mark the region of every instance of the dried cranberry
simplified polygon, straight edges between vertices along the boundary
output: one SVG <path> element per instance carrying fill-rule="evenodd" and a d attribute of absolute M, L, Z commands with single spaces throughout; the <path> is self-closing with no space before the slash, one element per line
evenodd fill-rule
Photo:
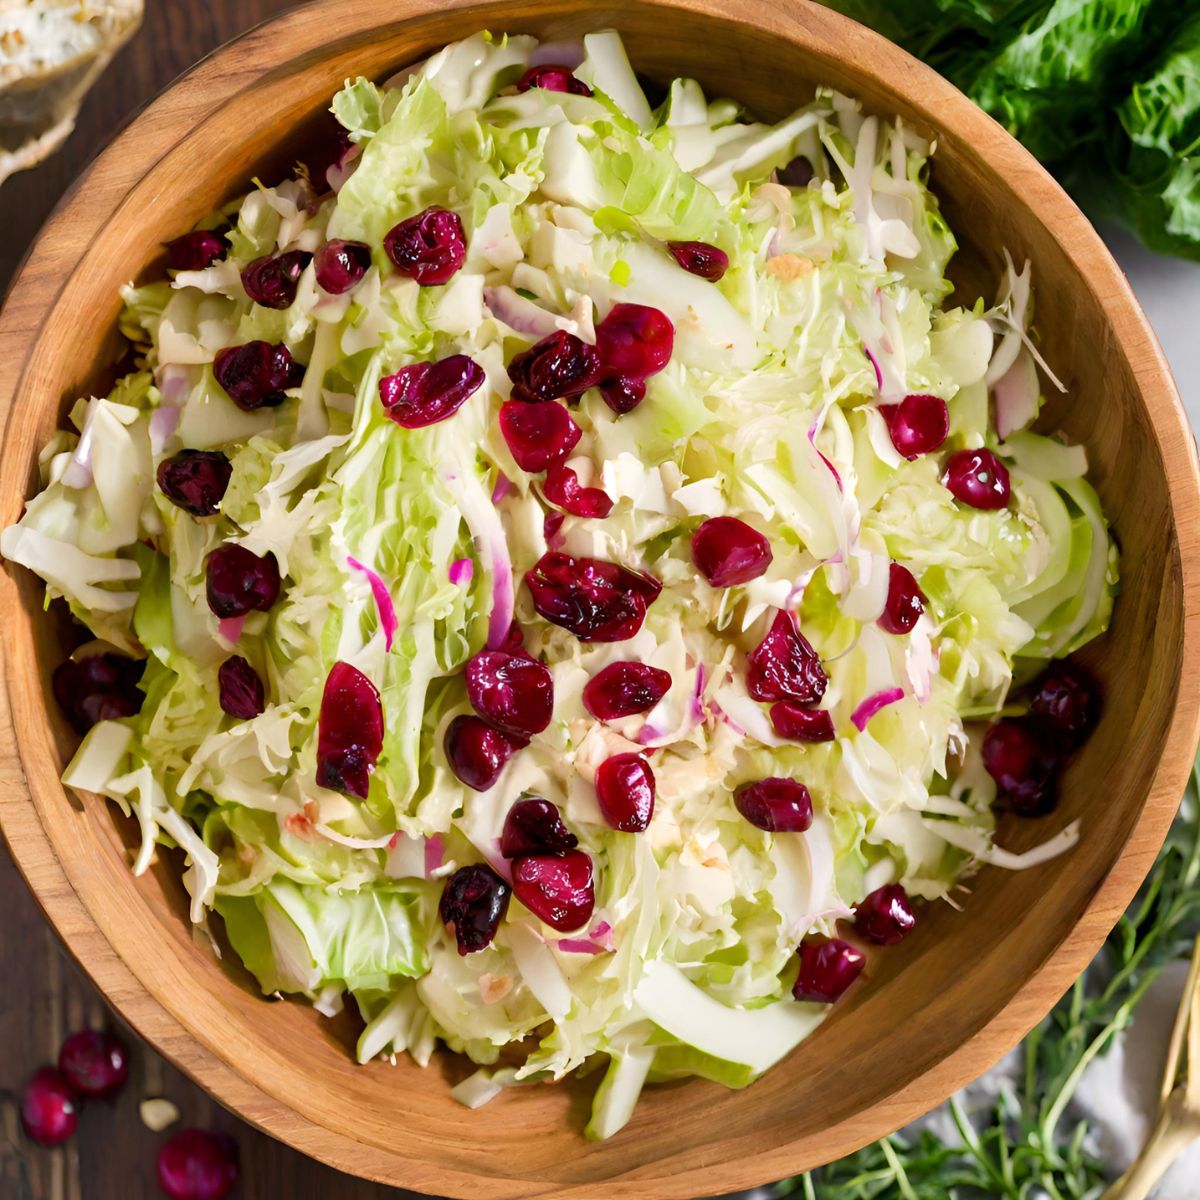
<path fill-rule="evenodd" d="M 496 650 L 480 652 L 467 663 L 465 674 L 468 697 L 475 711 L 488 722 L 504 732 L 527 738 L 544 731 L 550 723 L 553 707 L 553 678 L 547 665 L 523 654 L 515 655 Z"/>
<path fill-rule="evenodd" d="M 237 543 L 218 547 L 209 555 L 206 564 L 206 582 L 208 605 L 217 618 L 241 617 L 252 611 L 269 611 L 279 596 L 281 581 L 275 556 L 270 552 L 260 557 Z"/>
<path fill-rule="evenodd" d="M 756 649 L 749 654 L 747 668 L 747 690 L 753 698 L 760 701 L 793 700 L 801 704 L 814 704 L 820 701 L 828 683 L 828 678 L 815 651 L 799 631 L 793 613 L 779 609 L 767 635 Z"/>
<path fill-rule="evenodd" d="M 1070 749 L 1081 744 L 1091 732 L 1100 715 L 1100 698 L 1098 686 L 1093 678 L 1078 665 L 1070 662 L 1060 662 L 1050 665 L 1034 683 L 1029 716 L 1043 731 L 1056 737 Z"/>
<path fill-rule="evenodd" d="M 85 733 L 99 721 L 119 719 L 133 715 L 140 711 L 145 695 L 136 687 L 145 669 L 145 662 L 110 653 L 65 660 L 54 672 L 52 682 L 55 697 L 73 727 L 80 733 Z"/>
<path fill-rule="evenodd" d="M 708 243 L 697 241 L 675 241 L 667 243 L 669 251 L 680 267 L 694 275 L 713 282 L 719 281 L 725 274 L 729 266 L 729 257 L 724 251 Z"/>
<path fill-rule="evenodd" d="M 216 514 L 229 484 L 232 474 L 232 465 L 223 452 L 186 449 L 160 463 L 157 472 L 158 487 L 172 503 L 197 517 L 204 517 Z"/>
<path fill-rule="evenodd" d="M 514 356 L 508 367 L 508 375 L 513 385 L 512 393 L 513 399 L 529 402 L 546 402 L 560 398 L 574 399 L 599 382 L 602 374 L 598 350 L 574 335 L 560 330 L 542 339 L 528 350 Z"/>
<path fill-rule="evenodd" d="M 294 360 L 288 348 L 284 344 L 272 345 L 264 341 L 253 341 L 242 345 L 226 348 L 216 355 L 213 366 L 215 378 L 239 408 L 249 411 L 276 406 L 286 399 L 285 390 L 299 386 L 303 379 L 305 368 Z"/>
<path fill-rule="evenodd" d="M 801 188 L 806 187 L 816 175 L 812 162 L 805 155 L 799 155 L 794 158 L 784 167 L 777 172 L 778 182 L 790 187 Z"/>
<path fill-rule="evenodd" d="M 892 562 L 889 569 L 889 589 L 883 614 L 878 618 L 878 625 L 890 634 L 906 634 L 911 631 L 924 611 L 924 597 L 911 571 L 898 563 Z"/>
<path fill-rule="evenodd" d="M 439 903 L 439 915 L 442 923 L 454 929 L 459 955 L 464 956 L 485 949 L 492 942 L 508 908 L 511 892 L 510 885 L 486 864 L 470 864 L 459 869 L 446 880 Z"/>
<path fill-rule="evenodd" d="M 835 732 L 831 715 L 828 711 L 804 706 L 789 700 L 773 703 L 770 713 L 772 727 L 778 736 L 786 739 L 811 743 L 820 743 L 834 740 Z"/>
<path fill-rule="evenodd" d="M 944 444 L 949 432 L 949 421 L 947 403 L 939 397 L 926 394 L 909 394 L 898 404 L 880 406 L 880 412 L 886 422 L 891 440 L 897 452 L 910 461 L 938 449 Z"/>
<path fill-rule="evenodd" d="M 58 1059 L 59 1070 L 74 1090 L 86 1096 L 104 1097 L 113 1095 L 123 1089 L 128 1077 L 128 1060 L 124 1046 L 111 1034 L 90 1029 L 83 1029 L 67 1036 L 61 1046 Z"/>
<path fill-rule="evenodd" d="M 485 382 L 485 374 L 482 367 L 466 355 L 456 354 L 435 362 L 412 363 L 380 381 L 379 389 L 381 401 L 391 420 L 408 429 L 422 428 L 442 421 L 453 415 Z"/>
<path fill-rule="evenodd" d="M 509 734 L 490 725 L 477 716 L 462 715 L 453 719 L 447 728 L 444 739 L 444 751 L 452 771 L 461 782 L 476 791 L 486 791 L 494 785 L 510 757 L 528 744 L 524 738 Z"/>
<path fill-rule="evenodd" d="M 364 799 L 368 796 L 370 775 L 382 750 L 384 723 L 380 695 L 372 681 L 356 668 L 345 662 L 338 662 L 331 668 L 323 690 L 318 728 L 317 767 L 316 780 L 319 786 Z"/>
<path fill-rule="evenodd" d="M 557 511 L 549 511 L 544 515 L 543 526 L 543 538 L 550 546 L 559 533 L 565 520 L 565 514 Z"/>
<path fill-rule="evenodd" d="M 224 238 L 214 231 L 195 231 L 166 243 L 166 248 L 169 268 L 180 271 L 197 271 L 204 270 L 227 257 L 228 246 Z"/>
<path fill-rule="evenodd" d="M 566 457 L 580 440 L 582 430 L 562 405 L 553 402 L 532 404 L 510 399 L 501 406 L 499 417 L 500 430 L 515 461 L 521 469 L 530 472 L 540 472 Z"/>
<path fill-rule="evenodd" d="M 173 1134 L 160 1151 L 157 1163 L 157 1174 L 159 1185 L 170 1200 L 225 1200 L 239 1177 L 237 1145 L 227 1135 L 199 1129 L 184 1129 Z"/>
<path fill-rule="evenodd" d="M 606 376 L 614 375 L 645 378 L 661 371 L 670 360 L 674 343 L 674 325 L 660 309 L 637 304 L 617 303 L 596 328 L 596 347 Z"/>
<path fill-rule="evenodd" d="M 789 778 L 769 777 L 740 787 L 735 794 L 735 805 L 745 819 L 758 828 L 771 833 L 803 832 L 810 828 L 813 820 L 813 805 L 808 788 L 803 784 Z"/>
<path fill-rule="evenodd" d="M 263 681 L 248 661 L 243 656 L 233 656 L 222 663 L 218 671 L 219 699 L 220 706 L 225 713 L 238 719 L 253 719 L 265 710 L 265 691 Z"/>
<path fill-rule="evenodd" d="M 21 1100 L 20 1116 L 23 1129 L 31 1139 L 45 1146 L 57 1146 L 68 1140 L 75 1132 L 77 1125 L 78 1104 L 76 1096 L 69 1083 L 59 1071 L 49 1067 L 44 1067 L 35 1072 L 26 1084 Z"/>
<path fill-rule="evenodd" d="M 649 606 L 659 595 L 662 585 L 656 578 L 602 560 L 572 557 L 558 552 L 547 552 L 524 577 L 537 612 L 546 619 L 568 630 L 584 642 L 616 642 L 632 638 L 641 628 Z"/>
<path fill-rule="evenodd" d="M 886 946 L 899 944 L 915 926 L 915 917 L 906 890 L 899 884 L 888 884 L 876 889 L 864 898 L 857 907 L 855 917 L 855 927 L 862 936 L 875 944 Z"/>
<path fill-rule="evenodd" d="M 982 747 L 982 764 L 996 783 L 1002 800 L 1021 815 L 1039 815 L 1051 810 L 1056 802 L 1055 788 L 1058 765 L 1057 756 L 1030 725 L 1018 721 L 1005 719 L 992 726 L 986 733 Z"/>
<path fill-rule="evenodd" d="M 944 483 L 956 499 L 972 507 L 983 510 L 996 510 L 1004 508 L 1008 503 L 1010 495 L 1009 471 L 994 453 L 986 449 L 960 450 L 950 456 L 942 477 Z"/>
<path fill-rule="evenodd" d="M 769 541 L 764 535 L 737 518 L 722 516 L 708 519 L 699 526 L 692 538 L 692 557 L 697 568 L 712 587 L 726 587 L 746 583 L 763 575 L 771 563 L 773 555 Z"/>
<path fill-rule="evenodd" d="M 384 238 L 384 250 L 398 271 L 424 286 L 445 284 L 462 267 L 466 253 L 466 238 L 461 220 L 457 214 L 439 207 L 430 207 L 419 214 L 399 223 Z"/>
<path fill-rule="evenodd" d="M 517 83 L 517 92 L 526 92 L 532 88 L 591 97 L 591 89 L 574 75 L 569 68 L 559 65 L 546 64 L 529 68 Z"/>
<path fill-rule="evenodd" d="M 325 291 L 334 295 L 340 295 L 350 290 L 360 282 L 371 266 L 371 248 L 363 242 L 332 239 L 321 246 L 315 257 L 315 268 L 317 283 Z"/>
<path fill-rule="evenodd" d="M 606 666 L 584 686 L 582 697 L 585 709 L 598 720 L 610 721 L 646 712 L 656 706 L 670 688 L 672 680 L 669 672 L 638 661 L 619 661 Z"/>
<path fill-rule="evenodd" d="M 295 301 L 299 279 L 313 257 L 312 253 L 297 250 L 260 258 L 252 262 L 242 270 L 241 277 L 244 289 L 251 300 L 264 307 L 277 310 L 287 310 Z"/>
<path fill-rule="evenodd" d="M 598 384 L 601 397 L 611 410 L 618 415 L 623 415 L 637 408 L 645 398 L 647 387 L 644 379 L 630 376 L 613 376 Z"/>
<path fill-rule="evenodd" d="M 627 753 L 610 757 L 600 764 L 595 773 L 595 785 L 600 808 L 607 822 L 618 831 L 636 833 L 647 829 L 652 818 L 656 791 L 655 777 L 647 760 L 639 754 Z"/>
<path fill-rule="evenodd" d="M 841 939 L 806 938 L 799 948 L 799 972 L 793 986 L 793 995 L 796 1000 L 823 1003 L 834 1003 L 840 998 L 861 973 L 865 964 L 865 956 L 852 945 Z"/>
<path fill-rule="evenodd" d="M 557 807 L 544 798 L 530 797 L 516 801 L 506 816 L 500 840 L 501 855 L 510 860 L 531 855 L 559 854 L 577 847 L 578 839 L 564 824 Z"/>
<path fill-rule="evenodd" d="M 586 518 L 606 518 L 613 508 L 613 501 L 602 488 L 580 486 L 578 476 L 575 470 L 559 462 L 550 467 L 546 474 L 542 490 L 546 500 L 570 514 Z"/>
<path fill-rule="evenodd" d="M 518 899 L 543 922 L 562 932 L 569 932 L 579 928 L 589 920 L 594 910 L 595 898 L 592 861 L 585 852 L 572 850 L 557 856 L 535 855 L 518 859 L 513 867 L 513 889 Z"/>

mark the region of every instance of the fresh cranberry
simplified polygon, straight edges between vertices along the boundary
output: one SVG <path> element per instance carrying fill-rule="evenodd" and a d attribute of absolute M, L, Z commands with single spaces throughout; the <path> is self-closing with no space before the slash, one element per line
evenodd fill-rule
<path fill-rule="evenodd" d="M 643 379 L 661 371 L 669 361 L 674 347 L 674 325 L 660 309 L 637 304 L 617 303 L 596 328 L 596 347 L 606 375 L 628 376 Z"/>
<path fill-rule="evenodd" d="M 865 897 L 857 906 L 854 924 L 859 933 L 868 940 L 878 945 L 887 946 L 898 944 L 911 932 L 915 925 L 915 917 L 906 890 L 899 884 L 888 884 L 878 888 Z"/>
<path fill-rule="evenodd" d="M 859 976 L 865 964 L 865 956 L 852 945 L 841 939 L 806 938 L 799 948 L 799 972 L 793 987 L 793 995 L 796 1000 L 823 1003 L 835 1003 Z"/>
<path fill-rule="evenodd" d="M 180 271 L 197 271 L 204 270 L 227 257 L 228 246 L 224 238 L 214 231 L 195 231 L 166 243 L 166 248 L 169 268 Z"/>
<path fill-rule="evenodd" d="M 223 452 L 186 449 L 160 463 L 157 472 L 157 480 L 160 490 L 173 504 L 197 517 L 204 517 L 216 514 L 229 484 L 232 474 L 232 465 Z"/>
<path fill-rule="evenodd" d="M 1021 815 L 1039 815 L 1052 810 L 1056 799 L 1055 787 L 1058 764 L 1057 756 L 1030 725 L 1007 718 L 992 726 L 985 736 L 982 747 L 982 763 L 996 783 L 1002 799 Z"/>
<path fill-rule="evenodd" d="M 926 394 L 909 394 L 899 404 L 881 405 L 879 410 L 885 421 L 893 444 L 897 452 L 910 461 L 938 449 L 944 444 L 949 432 L 949 417 L 946 402 L 941 398 Z"/>
<path fill-rule="evenodd" d="M 362 242 L 333 239 L 322 245 L 315 255 L 315 268 L 317 283 L 325 291 L 335 296 L 349 291 L 361 281 L 371 266 L 371 248 Z"/>
<path fill-rule="evenodd" d="M 379 386 L 381 401 L 390 418 L 403 428 L 414 429 L 436 424 L 450 417 L 481 387 L 485 380 L 483 368 L 466 355 L 457 354 L 435 362 L 413 363 L 382 379 Z"/>
<path fill-rule="evenodd" d="M 129 717 L 140 711 L 145 696 L 137 685 L 144 671 L 145 662 L 110 653 L 65 660 L 54 672 L 52 682 L 55 698 L 78 733 L 85 733 L 98 722 Z"/>
<path fill-rule="evenodd" d="M 944 483 L 956 499 L 972 507 L 983 510 L 998 510 L 1007 506 L 1010 495 L 1009 471 L 994 453 L 986 449 L 961 450 L 950 456 L 942 477 Z"/>
<path fill-rule="evenodd" d="M 756 649 L 749 654 L 747 668 L 747 690 L 753 698 L 760 701 L 793 700 L 801 704 L 814 704 L 820 701 L 828 683 L 828 678 L 815 651 L 798 629 L 795 618 L 789 611 L 779 609 L 767 635 Z"/>
<path fill-rule="evenodd" d="M 600 764 L 595 773 L 595 785 L 600 808 L 607 822 L 618 831 L 636 833 L 647 829 L 652 818 L 656 791 L 655 777 L 647 760 L 639 754 L 627 753 L 610 757 Z"/>
<path fill-rule="evenodd" d="M 585 709 L 598 720 L 611 721 L 645 712 L 655 707 L 670 688 L 672 680 L 669 672 L 638 661 L 619 661 L 606 666 L 584 686 L 582 697 Z"/>
<path fill-rule="evenodd" d="M 26 1085 L 22 1096 L 20 1113 L 22 1126 L 28 1137 L 44 1146 L 57 1146 L 68 1140 L 76 1131 L 78 1107 L 76 1096 L 69 1083 L 59 1071 L 49 1067 L 44 1067 L 35 1072 Z"/>
<path fill-rule="evenodd" d="M 461 220 L 456 213 L 437 207 L 430 207 L 419 214 L 397 224 L 384 238 L 385 252 L 398 271 L 424 286 L 445 284 L 462 267 L 466 253 L 466 238 Z"/>
<path fill-rule="evenodd" d="M 316 780 L 319 786 L 365 799 L 369 790 L 369 778 L 382 750 L 384 723 L 380 695 L 372 681 L 358 669 L 345 662 L 338 662 L 331 668 L 323 690 L 318 727 L 317 767 Z"/>
<path fill-rule="evenodd" d="M 547 64 L 529 68 L 517 83 L 517 92 L 525 92 L 533 88 L 563 93 L 567 93 L 584 96 L 592 96 L 592 90 L 565 66 Z"/>
<path fill-rule="evenodd" d="M 75 1091 L 87 1096 L 103 1097 L 113 1095 L 123 1089 L 128 1077 L 128 1063 L 125 1047 L 111 1034 L 90 1029 L 84 1029 L 69 1035 L 61 1045 L 58 1060 L 59 1070 Z"/>
<path fill-rule="evenodd" d="M 585 852 L 571 850 L 558 856 L 535 855 L 518 859 L 513 867 L 513 889 L 518 899 L 542 921 L 561 932 L 569 932 L 581 927 L 591 918 L 595 903 L 592 860 Z"/>
<path fill-rule="evenodd" d="M 642 626 L 648 609 L 661 592 L 661 583 L 653 577 L 602 560 L 572 557 L 558 552 L 547 552 L 524 577 L 537 612 L 548 621 L 567 629 L 584 642 L 617 642 L 634 637 Z"/>
<path fill-rule="evenodd" d="M 737 518 L 722 516 L 708 519 L 699 526 L 692 538 L 692 557 L 697 568 L 712 587 L 726 587 L 746 583 L 763 575 L 772 562 L 773 555 L 769 541 L 764 535 Z"/>
<path fill-rule="evenodd" d="M 778 171 L 777 175 L 779 182 L 789 187 L 802 188 L 806 187 L 815 176 L 813 164 L 806 156 L 800 155 L 794 158 L 784 167 Z"/>
<path fill-rule="evenodd" d="M 506 733 L 527 738 L 544 731 L 550 723 L 553 707 L 553 678 L 547 665 L 523 654 L 515 655 L 498 650 L 480 652 L 467 663 L 465 674 L 468 697 L 474 710 L 488 722 Z"/>
<path fill-rule="evenodd" d="M 277 406 L 286 399 L 285 390 L 300 386 L 306 369 L 294 359 L 284 344 L 272 345 L 264 341 L 253 341 L 242 345 L 226 348 L 216 355 L 213 366 L 215 378 L 237 406 L 245 411 L 254 411 L 260 408 Z"/>
<path fill-rule="evenodd" d="M 617 375 L 609 378 L 599 383 L 599 389 L 602 399 L 615 414 L 623 415 L 637 408 L 645 398 L 647 387 L 644 378 Z"/>
<path fill-rule="evenodd" d="M 772 833 L 803 832 L 810 828 L 813 820 L 813 805 L 808 788 L 803 784 L 789 778 L 769 777 L 740 787 L 735 794 L 735 805 L 744 818 L 759 829 Z"/>
<path fill-rule="evenodd" d="M 580 440 L 581 430 L 564 406 L 554 402 L 533 404 L 510 399 L 501 406 L 499 417 L 500 430 L 515 461 L 521 469 L 530 472 L 541 472 L 565 458 Z"/>
<path fill-rule="evenodd" d="M 834 740 L 835 732 L 831 715 L 828 711 L 804 706 L 788 699 L 773 704 L 770 713 L 772 727 L 778 736 L 786 739 L 811 743 L 820 743 Z"/>
<path fill-rule="evenodd" d="M 924 597 L 911 571 L 898 563 L 892 562 L 889 569 L 889 589 L 883 614 L 878 618 L 878 625 L 891 634 L 906 634 L 911 631 L 924 611 Z"/>
<path fill-rule="evenodd" d="M 567 829 L 556 806 L 544 798 L 530 797 L 516 801 L 506 816 L 500 840 L 501 854 L 507 859 L 516 859 L 531 855 L 549 855 L 562 853 L 577 847 L 578 838 Z"/>
<path fill-rule="evenodd" d="M 227 544 L 216 549 L 208 557 L 206 564 L 207 599 L 211 611 L 219 618 L 241 617 L 253 611 L 268 611 L 278 598 L 281 582 L 276 558 L 269 552 L 261 557 L 238 544 Z"/>
<path fill-rule="evenodd" d="M 601 380 L 602 373 L 597 349 L 572 334 L 560 330 L 542 339 L 529 349 L 515 356 L 508 365 L 508 375 L 513 385 L 512 396 L 515 400 L 530 402 L 546 402 L 561 398 L 574 399 Z"/>
<path fill-rule="evenodd" d="M 1030 718 L 1042 729 L 1058 738 L 1071 748 L 1083 742 L 1091 732 L 1099 717 L 1100 701 L 1099 689 L 1094 679 L 1078 665 L 1070 662 L 1059 662 L 1050 665 L 1034 683 L 1030 707 Z"/>
<path fill-rule="evenodd" d="M 545 499 L 550 503 L 573 515 L 586 518 L 606 518 L 613 508 L 613 501 L 602 488 L 582 487 L 574 469 L 559 463 L 551 466 L 547 472 L 542 488 Z"/>
<path fill-rule="evenodd" d="M 510 885 L 486 864 L 470 864 L 459 869 L 446 880 L 439 903 L 439 915 L 442 923 L 454 929 L 459 955 L 464 956 L 482 950 L 491 944 L 508 908 L 511 891 Z"/>
<path fill-rule="evenodd" d="M 720 280 L 729 268 L 729 257 L 724 251 L 708 243 L 697 241 L 674 241 L 668 243 L 668 250 L 680 267 L 692 274 L 704 279 L 715 282 Z"/>
<path fill-rule="evenodd" d="M 157 1171 L 159 1185 L 170 1200 L 225 1200 L 239 1177 L 237 1145 L 227 1135 L 199 1129 L 183 1129 L 171 1136 L 159 1153 Z"/>
<path fill-rule="evenodd" d="M 218 671 L 219 699 L 220 706 L 225 713 L 238 719 L 253 719 L 265 710 L 265 691 L 263 681 L 248 661 L 243 656 L 233 656 L 222 663 Z"/>
<path fill-rule="evenodd" d="M 446 730 L 444 741 L 445 754 L 453 773 L 462 783 L 476 791 L 486 791 L 494 785 L 510 757 L 528 743 L 524 738 L 509 734 L 492 726 L 477 716 L 461 715 L 452 720 Z"/>
<path fill-rule="evenodd" d="M 313 257 L 312 253 L 297 250 L 260 258 L 252 262 L 242 270 L 241 277 L 244 289 L 251 300 L 260 306 L 277 310 L 287 310 L 295 301 L 299 279 Z"/>

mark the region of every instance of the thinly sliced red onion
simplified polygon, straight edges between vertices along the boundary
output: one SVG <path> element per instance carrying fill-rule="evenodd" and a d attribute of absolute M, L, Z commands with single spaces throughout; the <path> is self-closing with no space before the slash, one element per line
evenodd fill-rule
<path fill-rule="evenodd" d="M 556 42 L 546 42 L 535 47 L 529 56 L 528 63 L 530 67 L 548 65 L 563 66 L 573 71 L 584 62 L 584 50 L 581 42 L 577 40 L 565 40 Z"/>
<path fill-rule="evenodd" d="M 454 561 L 449 568 L 448 575 L 450 584 L 466 588 L 472 581 L 474 569 L 473 562 L 470 558 L 463 558 Z"/>
<path fill-rule="evenodd" d="M 236 645 L 242 634 L 248 614 L 244 614 L 237 617 L 225 618 L 218 620 L 218 631 L 221 637 L 232 645 Z"/>
<path fill-rule="evenodd" d="M 600 921 L 591 929 L 589 934 L 590 938 L 602 946 L 609 953 L 615 949 L 615 943 L 612 926 L 606 921 Z"/>
<path fill-rule="evenodd" d="M 497 479 L 491 498 L 493 505 L 498 505 L 513 491 L 515 486 L 507 476 L 500 472 Z"/>
<path fill-rule="evenodd" d="M 436 834 L 425 840 L 424 849 L 424 874 L 426 879 L 432 878 L 434 874 L 444 863 L 445 851 L 444 840 L 440 834 Z"/>
<path fill-rule="evenodd" d="M 398 621 L 390 592 L 384 580 L 377 573 L 354 558 L 348 556 L 347 561 L 350 568 L 363 572 L 368 579 L 378 612 L 380 623 L 385 635 L 385 647 L 388 652 L 392 649 L 395 634 L 398 628 Z"/>
<path fill-rule="evenodd" d="M 883 386 L 883 375 L 877 358 L 865 343 L 863 343 L 863 352 L 870 363 L 873 369 L 876 379 L 876 385 L 878 390 L 882 390 Z"/>
<path fill-rule="evenodd" d="M 492 315 L 515 331 L 537 338 L 543 337 L 558 331 L 558 317 L 504 284 L 495 288 L 485 287 L 483 291 L 484 305 Z"/>
<path fill-rule="evenodd" d="M 567 953 L 595 955 L 607 952 L 601 945 L 588 939 L 559 939 L 556 944 L 560 951 Z"/>
<path fill-rule="evenodd" d="M 1012 364 L 992 386 L 997 433 L 1003 441 L 1013 432 L 1023 429 L 1036 418 L 1038 411 L 1039 386 L 1037 373 L 1033 358 L 1023 346 Z"/>
<path fill-rule="evenodd" d="M 661 742 L 666 732 L 647 722 L 642 727 L 634 738 L 640 745 L 647 746 L 652 746 Z"/>
<path fill-rule="evenodd" d="M 512 569 L 506 543 L 501 539 L 492 549 L 492 607 L 489 622 L 488 647 L 493 650 L 504 643 L 513 621 L 515 599 Z"/>
<path fill-rule="evenodd" d="M 178 426 L 183 411 L 179 408 L 164 404 L 154 410 L 149 419 L 149 434 L 152 453 L 156 455 L 160 454 Z"/>
<path fill-rule="evenodd" d="M 710 702 L 710 711 L 719 719 L 729 726 L 738 736 L 743 737 L 747 736 L 746 730 L 730 717 L 715 700 Z"/>
<path fill-rule="evenodd" d="M 695 685 L 691 699 L 691 716 L 696 725 L 703 723 L 707 720 L 707 713 L 702 699 L 707 680 L 707 673 L 705 665 L 701 664 L 697 667 Z"/>
<path fill-rule="evenodd" d="M 326 171 L 326 182 L 334 193 L 338 193 L 357 169 L 360 163 L 362 151 L 361 145 L 352 144 L 343 153 L 335 164 Z"/>
<path fill-rule="evenodd" d="M 819 425 L 815 422 L 809 427 L 807 436 L 814 450 L 831 473 L 840 492 L 844 492 L 842 480 L 839 473 L 833 464 L 821 451 L 815 443 Z"/>
<path fill-rule="evenodd" d="M 872 718 L 884 708 L 904 698 L 905 693 L 902 687 L 893 687 L 876 693 L 862 701 L 854 710 L 851 716 L 852 722 L 859 731 L 863 732 Z"/>
<path fill-rule="evenodd" d="M 73 489 L 84 489 L 90 487 L 93 481 L 92 460 L 94 419 L 99 409 L 100 401 L 94 399 L 89 403 L 80 438 L 69 462 L 60 479 L 61 484 L 65 487 Z"/>

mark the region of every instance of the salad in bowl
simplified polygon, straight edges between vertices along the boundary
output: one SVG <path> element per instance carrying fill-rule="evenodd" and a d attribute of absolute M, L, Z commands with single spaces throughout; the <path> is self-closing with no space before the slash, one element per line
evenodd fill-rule
<path fill-rule="evenodd" d="M 1032 336 L 1031 268 L 1007 261 L 993 303 L 952 304 L 953 236 L 928 185 L 929 141 L 826 90 L 772 126 L 678 78 L 655 105 L 609 30 L 570 44 L 476 34 L 381 85 L 354 79 L 332 101 L 343 139 L 286 181 L 254 189 L 169 244 L 159 277 L 125 288 L 122 322 L 135 364 L 106 397 L 81 398 L 40 458 L 42 489 L 0 541 L 3 556 L 38 573 L 91 635 L 54 673 L 54 694 L 83 739 L 63 781 L 116 802 L 140 824 L 139 873 L 163 847 L 182 865 L 194 923 L 218 951 L 235 953 L 263 990 L 361 1014 L 360 1061 L 406 1053 L 426 1064 L 439 1041 L 478 1064 L 454 1094 L 473 1107 L 512 1087 L 600 1068 L 588 1136 L 617 1133 L 646 1083 L 693 1075 L 742 1087 L 796 1048 L 851 987 L 869 987 L 869 958 L 903 940 L 982 863 L 1022 870 L 1071 849 L 1081 830 L 1053 819 L 1057 775 L 1100 715 L 1095 682 L 1066 657 L 1108 627 L 1118 562 L 1082 447 L 1029 431 L 1054 376 Z M 997 809 L 1049 819 L 1040 844 L 1016 854 L 994 840 Z"/>

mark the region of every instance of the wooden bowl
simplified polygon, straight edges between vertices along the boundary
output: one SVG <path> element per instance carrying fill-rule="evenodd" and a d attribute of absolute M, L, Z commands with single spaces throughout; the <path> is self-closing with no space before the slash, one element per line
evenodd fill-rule
<path fill-rule="evenodd" d="M 1020 850 L 1080 815 L 1084 837 L 1075 851 L 1028 873 L 981 872 L 962 915 L 938 905 L 904 946 L 880 958 L 870 983 L 787 1061 L 743 1092 L 698 1082 L 649 1089 L 628 1129 L 607 1144 L 586 1144 L 580 1132 L 594 1080 L 516 1091 L 473 1113 L 447 1095 L 465 1066 L 446 1054 L 424 1073 L 410 1063 L 354 1065 L 350 1019 L 327 1021 L 302 1003 L 266 1003 L 234 962 L 220 964 L 192 941 L 177 864 L 164 863 L 138 881 L 128 871 L 133 832 L 104 802 L 68 799 L 57 778 L 74 742 L 49 697 L 48 674 L 61 656 L 65 626 L 42 613 L 41 584 L 19 569 L 2 576 L 6 697 L 0 767 L 0 819 L 18 863 L 63 939 L 118 1010 L 161 1051 L 248 1121 L 341 1170 L 435 1193 L 495 1199 L 538 1196 L 683 1198 L 746 1187 L 825 1163 L 902 1125 L 993 1064 L 1042 1017 L 1096 950 L 1152 864 L 1185 783 L 1197 735 L 1200 508 L 1194 444 L 1161 353 L 1119 270 L 1083 216 L 1027 153 L 945 81 L 866 29 L 801 0 L 503 0 L 323 0 L 266 24 L 207 60 L 165 93 L 102 154 L 48 224 L 14 285 L 0 323 L 0 402 L 5 428 L 0 520 L 13 521 L 35 488 L 35 456 L 71 401 L 113 364 L 119 284 L 147 269 L 165 241 L 230 196 L 287 165 L 302 130 L 349 75 L 381 76 L 481 27 L 559 37 L 615 24 L 634 62 L 652 76 L 688 75 L 777 119 L 824 81 L 938 135 L 934 185 L 963 244 L 958 278 L 964 299 L 995 286 L 1002 247 L 1032 259 L 1043 347 L 1071 390 L 1042 421 L 1087 444 L 1095 479 L 1123 549 L 1123 587 L 1111 632 L 1087 657 L 1106 685 L 1103 726 L 1067 775 L 1060 812 L 1041 821 L 1002 824 L 1001 841 Z"/>

